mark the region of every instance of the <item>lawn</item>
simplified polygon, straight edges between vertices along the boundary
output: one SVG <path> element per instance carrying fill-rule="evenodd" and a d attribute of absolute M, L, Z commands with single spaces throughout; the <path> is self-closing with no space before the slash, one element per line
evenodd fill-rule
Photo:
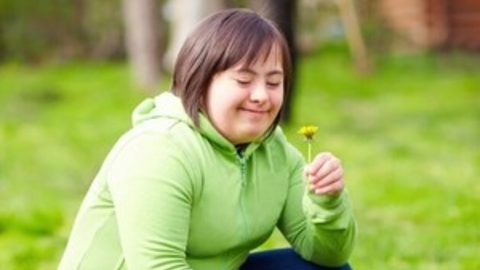
<path fill-rule="evenodd" d="M 358 221 L 360 232 L 357 246 L 352 258 L 355 269 L 449 269 L 479 269 L 478 254 L 480 239 L 479 221 L 480 187 L 474 176 L 480 175 L 480 56 L 460 54 L 442 55 L 419 55 L 406 57 L 384 56 L 377 58 L 375 72 L 362 76 L 353 71 L 347 51 L 343 48 L 329 48 L 304 56 L 301 63 L 294 102 L 294 118 L 284 128 L 292 142 L 303 150 L 306 146 L 296 131 L 300 125 L 313 124 L 321 127 L 313 148 L 317 151 L 331 151 L 341 158 L 345 167 L 348 187 Z M 55 269 L 64 246 L 78 206 L 93 176 L 116 139 L 130 126 L 130 114 L 135 105 L 149 95 L 130 86 L 127 66 L 120 63 L 65 63 L 45 67 L 5 64 L 0 66 L 0 264 L 2 270 Z M 276 233 L 264 247 L 285 245 L 283 239 Z M 166 90 L 170 82 L 166 77 L 160 88 Z"/>

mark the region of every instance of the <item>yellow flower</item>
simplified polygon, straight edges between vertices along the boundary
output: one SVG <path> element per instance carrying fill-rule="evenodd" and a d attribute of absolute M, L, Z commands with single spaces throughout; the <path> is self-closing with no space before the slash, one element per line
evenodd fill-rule
<path fill-rule="evenodd" d="M 308 125 L 301 127 L 298 133 L 304 136 L 307 141 L 312 141 L 314 136 L 318 129 L 318 127 L 313 125 Z"/>
<path fill-rule="evenodd" d="M 318 131 L 318 127 L 313 125 L 308 125 L 301 127 L 298 133 L 304 136 L 308 146 L 307 158 L 307 162 L 310 163 L 312 158 L 312 143 L 314 140 L 314 136 L 317 131 Z"/>

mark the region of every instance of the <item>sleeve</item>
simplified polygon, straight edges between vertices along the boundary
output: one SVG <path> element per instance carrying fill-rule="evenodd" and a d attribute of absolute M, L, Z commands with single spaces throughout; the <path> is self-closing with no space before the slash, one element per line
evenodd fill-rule
<path fill-rule="evenodd" d="M 119 151 L 110 165 L 107 177 L 108 185 L 111 192 L 118 224 L 119 235 L 125 258 L 127 269 L 156 269 L 183 270 L 190 269 L 186 261 L 186 247 L 188 238 L 190 215 L 193 197 L 192 178 L 186 166 L 186 160 L 173 141 L 164 134 L 146 133 L 134 137 Z"/>
<path fill-rule="evenodd" d="M 338 266 L 346 264 L 353 250 L 356 236 L 356 222 L 345 190 L 339 195 L 335 197 L 327 196 L 319 196 L 309 192 L 305 184 L 302 176 L 303 166 L 304 163 L 300 153 L 296 154 L 294 152 L 294 156 L 298 156 L 297 161 L 290 174 L 290 185 L 286 203 L 278 224 L 278 228 L 297 253 L 307 260 L 323 266 Z"/>

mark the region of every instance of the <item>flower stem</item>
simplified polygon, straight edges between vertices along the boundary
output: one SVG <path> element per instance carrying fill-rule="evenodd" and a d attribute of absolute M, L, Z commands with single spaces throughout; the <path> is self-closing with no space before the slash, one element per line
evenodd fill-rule
<path fill-rule="evenodd" d="M 311 162 L 312 154 L 312 145 L 310 141 L 307 143 L 308 147 L 308 156 L 307 160 L 309 164 Z"/>

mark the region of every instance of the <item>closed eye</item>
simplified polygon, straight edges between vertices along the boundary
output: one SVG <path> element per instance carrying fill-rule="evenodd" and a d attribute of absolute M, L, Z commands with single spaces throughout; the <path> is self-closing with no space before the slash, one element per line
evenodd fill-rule
<path fill-rule="evenodd" d="M 271 88 L 275 88 L 279 86 L 280 86 L 280 82 L 267 82 L 267 86 Z"/>
<path fill-rule="evenodd" d="M 239 79 L 236 80 L 237 84 L 238 84 L 242 86 L 247 86 L 252 82 L 249 80 L 237 80 Z"/>

